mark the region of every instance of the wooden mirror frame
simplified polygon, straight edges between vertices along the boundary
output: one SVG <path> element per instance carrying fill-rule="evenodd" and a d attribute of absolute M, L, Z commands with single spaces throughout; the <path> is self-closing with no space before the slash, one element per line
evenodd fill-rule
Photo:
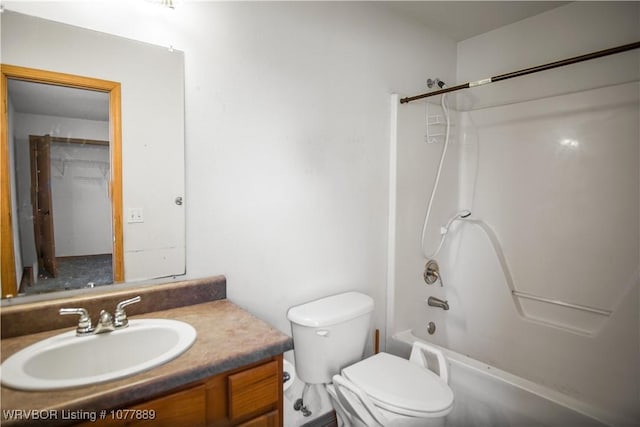
<path fill-rule="evenodd" d="M 2 109 L 0 127 L 0 276 L 2 297 L 17 296 L 18 286 L 16 278 L 14 245 L 12 221 L 11 184 L 9 157 L 8 124 L 8 79 L 13 79 L 104 92 L 109 94 L 109 121 L 111 172 L 109 187 L 112 209 L 113 245 L 113 283 L 124 282 L 123 240 L 122 173 L 121 108 L 121 83 L 62 73 L 3 64 L 0 64 L 0 92 Z"/>

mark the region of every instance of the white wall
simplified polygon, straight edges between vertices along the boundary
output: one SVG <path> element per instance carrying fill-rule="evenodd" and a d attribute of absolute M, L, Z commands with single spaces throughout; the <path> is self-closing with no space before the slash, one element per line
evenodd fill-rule
<path fill-rule="evenodd" d="M 109 141 L 109 125 L 108 121 L 103 121 L 80 119 L 35 114 L 15 113 L 14 130 L 15 138 L 20 141 L 25 141 L 28 146 L 29 135 L 49 135 L 64 138 L 80 138 Z"/>
<path fill-rule="evenodd" d="M 11 183 L 10 192 L 11 190 L 12 222 L 12 229 L 16 231 L 19 227 L 19 216 L 18 194 L 16 180 L 16 168 L 15 166 L 16 152 L 14 144 L 14 137 L 13 126 L 9 125 L 8 133 L 9 153 L 9 159 Z M 15 264 L 16 282 L 18 286 L 22 277 L 23 266 L 31 264 L 30 260 L 24 258 L 22 254 L 22 246 L 19 238 L 14 240 L 14 250 Z M 8 98 L 7 115 L 7 120 L 8 124 L 13 124 L 15 116 L 15 112 L 12 101 Z"/>
<path fill-rule="evenodd" d="M 423 90 L 427 77 L 454 78 L 456 43 L 418 25 L 398 19 L 374 3 L 268 2 L 185 2 L 172 12 L 144 1 L 82 4 L 4 3 L 7 8 L 144 41 L 173 46 L 185 52 L 187 232 L 187 277 L 200 277 L 219 273 L 227 275 L 229 298 L 287 333 L 290 329 L 286 316 L 287 307 L 318 297 L 355 288 L 371 294 L 377 302 L 376 327 L 384 329 L 388 185 L 389 93 L 416 93 Z"/>
<path fill-rule="evenodd" d="M 14 154 L 11 165 L 15 169 L 15 173 L 12 177 L 12 186 L 16 189 L 15 200 L 12 200 L 12 208 L 15 216 L 13 219 L 16 223 L 13 229 L 15 243 L 19 244 L 20 252 L 24 265 L 29 266 L 37 265 L 38 261 L 38 257 L 35 242 L 35 236 L 33 216 L 33 207 L 31 199 L 31 178 L 30 149 L 29 142 L 23 134 L 22 138 L 17 131 L 16 125 L 20 120 L 20 113 L 14 113 L 13 118 L 10 122 L 9 129 L 15 135 L 11 142 L 11 148 Z M 22 277 L 22 269 L 16 271 L 19 284 Z M 36 276 L 34 270 L 34 280 L 37 280 Z"/>
<path fill-rule="evenodd" d="M 109 172 L 110 158 L 109 147 L 105 146 L 54 143 L 51 150 L 52 166 L 52 191 L 56 252 L 56 256 L 73 256 L 111 254 L 113 247 L 113 238 L 111 223 L 111 205 L 109 197 Z"/>
<path fill-rule="evenodd" d="M 220 271 L 229 277 L 229 297 L 286 332 L 290 331 L 285 312 L 292 305 L 349 289 L 359 289 L 373 296 L 376 302 L 375 326 L 384 332 L 388 172 L 389 94 L 396 91 L 411 92 L 420 90 L 427 76 L 434 74 L 452 75 L 455 64 L 454 42 L 380 12 L 374 4 L 300 3 L 207 4 L 201 19 L 216 17 L 215 35 L 203 36 L 187 50 L 187 107 L 200 105 L 187 137 L 188 187 L 193 192 L 189 211 L 188 254 L 189 275 L 196 277 Z M 213 112 L 214 126 L 207 125 L 203 112 Z M 205 178 L 211 187 L 207 188 L 195 181 Z"/>
<path fill-rule="evenodd" d="M 458 197 L 457 209 L 470 208 L 474 217 L 493 228 L 517 290 L 612 311 L 611 317 L 591 315 L 546 304 L 520 301 L 525 319 L 519 313 L 497 257 L 485 231 L 469 222 L 457 228 L 440 258 L 445 287 L 425 287 L 420 278 L 422 267 L 416 242 L 423 219 L 413 212 L 404 225 L 399 218 L 396 263 L 413 263 L 410 271 L 398 269 L 396 276 L 396 297 L 414 305 L 414 309 L 396 305 L 395 329 L 412 328 L 419 335 L 458 352 L 562 392 L 608 412 L 608 423 L 632 423 L 640 418 L 640 331 L 638 277 L 640 254 L 640 153 L 638 52 L 633 52 L 466 91 L 459 97 L 457 107 L 472 110 L 458 115 L 458 178 L 441 187 Z M 639 3 L 577 2 L 458 43 L 458 82 L 465 82 L 640 40 Z M 399 121 L 407 124 L 407 129 L 399 129 L 399 150 L 410 150 L 398 167 L 409 175 L 399 178 L 398 189 L 405 182 L 424 182 L 424 173 L 415 167 L 414 155 L 421 156 L 431 147 L 412 148 L 424 127 L 420 121 L 418 105 L 399 110 Z M 425 205 L 432 184 L 415 185 L 404 195 L 398 191 L 398 212 L 419 197 Z M 449 299 L 451 310 L 446 312 L 423 304 L 426 294 Z M 426 334 L 426 322 L 435 321 L 438 330 L 434 336 Z M 432 164 L 428 176 L 436 174 Z"/>

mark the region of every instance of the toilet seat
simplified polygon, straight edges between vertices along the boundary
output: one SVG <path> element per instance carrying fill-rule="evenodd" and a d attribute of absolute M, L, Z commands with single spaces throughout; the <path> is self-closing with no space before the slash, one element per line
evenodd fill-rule
<path fill-rule="evenodd" d="M 454 397 L 451 389 L 441 378 L 431 371 L 399 357 L 386 353 L 379 353 L 342 370 L 342 375 L 357 386 L 370 397 L 376 406 L 397 414 L 415 417 L 439 417 L 447 415 L 452 410 Z"/>

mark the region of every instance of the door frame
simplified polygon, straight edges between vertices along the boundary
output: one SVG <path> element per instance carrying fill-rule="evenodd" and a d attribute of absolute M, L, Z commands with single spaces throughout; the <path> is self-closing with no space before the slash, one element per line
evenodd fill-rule
<path fill-rule="evenodd" d="M 2 297 L 16 296 L 18 291 L 15 264 L 14 241 L 12 221 L 11 182 L 9 158 L 8 123 L 8 79 L 13 79 L 104 92 L 109 94 L 109 124 L 111 167 L 111 179 L 109 187 L 112 209 L 113 247 L 113 279 L 115 283 L 124 282 L 123 235 L 122 166 L 121 105 L 121 86 L 119 82 L 110 81 L 63 73 L 4 64 L 0 64 L 0 94 L 2 111 L 0 117 L 0 274 Z"/>

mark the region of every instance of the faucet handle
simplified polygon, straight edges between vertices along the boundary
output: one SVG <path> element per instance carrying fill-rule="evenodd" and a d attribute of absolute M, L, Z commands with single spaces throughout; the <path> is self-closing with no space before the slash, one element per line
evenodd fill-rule
<path fill-rule="evenodd" d="M 59 308 L 59 315 L 67 315 L 71 314 L 80 315 L 79 322 L 76 329 L 76 335 L 79 336 L 87 335 L 91 334 L 94 330 L 92 326 L 90 317 L 87 310 L 83 308 Z"/>
<path fill-rule="evenodd" d="M 438 262 L 434 260 L 430 260 L 425 264 L 425 269 L 423 275 L 424 280 L 429 286 L 439 280 L 441 288 L 443 285 L 442 278 L 440 274 Z"/>
<path fill-rule="evenodd" d="M 120 328 L 128 326 L 128 321 L 126 313 L 124 307 L 141 301 L 141 296 L 137 296 L 120 302 L 116 306 L 114 324 L 115 328 Z"/>

